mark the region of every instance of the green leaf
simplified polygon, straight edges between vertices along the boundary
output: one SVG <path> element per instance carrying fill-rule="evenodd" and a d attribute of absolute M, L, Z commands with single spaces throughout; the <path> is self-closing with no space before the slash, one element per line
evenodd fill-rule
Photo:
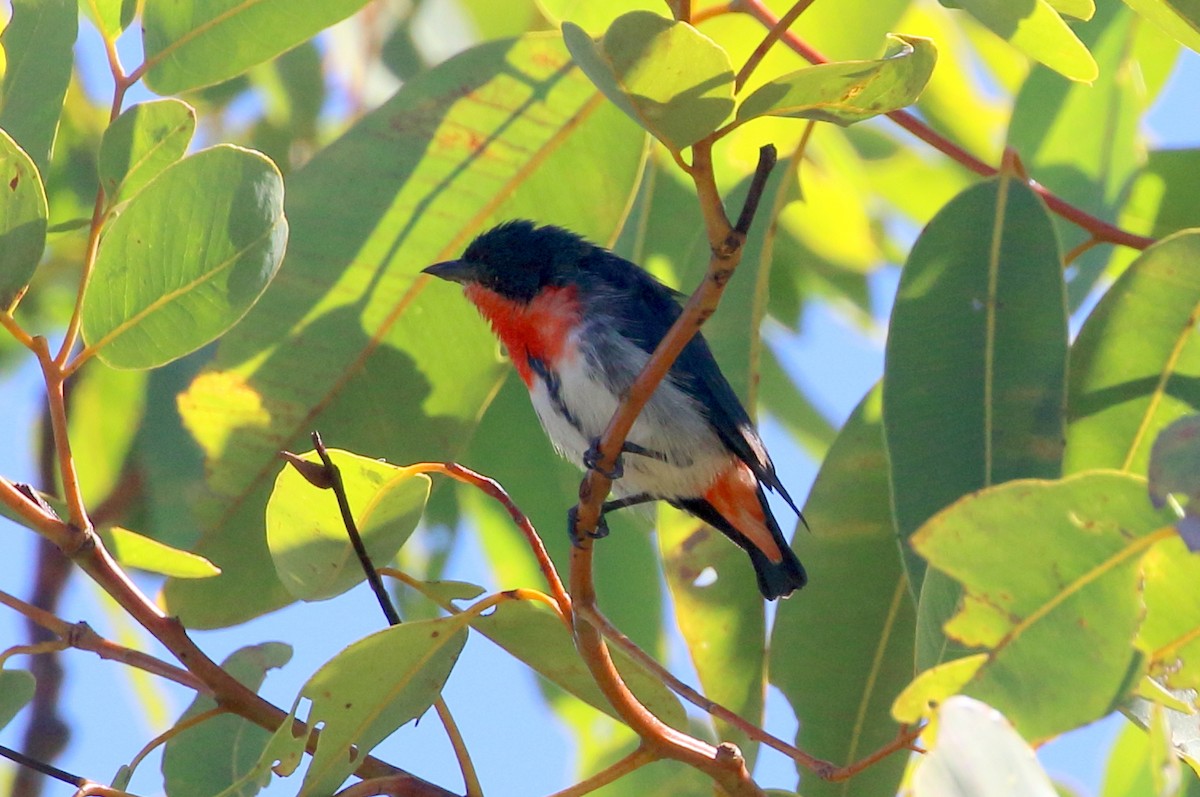
<path fill-rule="evenodd" d="M 99 534 L 106 547 L 116 560 L 122 565 L 177 578 L 207 578 L 221 574 L 220 569 L 201 556 L 177 549 L 127 529 L 115 526 L 99 530 Z"/>
<path fill-rule="evenodd" d="M 1185 761 L 1196 775 L 1200 775 L 1200 719 L 1194 706 L 1185 711 L 1180 711 L 1167 707 L 1162 700 L 1149 700 L 1136 697 L 1124 709 L 1126 715 L 1150 735 L 1150 763 L 1151 779 L 1155 786 L 1154 794 L 1175 795 L 1177 791 L 1163 787 L 1164 776 L 1174 769 L 1174 780 L 1179 780 L 1179 759 Z M 1166 697 L 1171 700 L 1187 699 L 1194 703 L 1196 696 L 1194 691 L 1169 692 Z M 1191 789 L 1188 794 L 1196 794 L 1198 782 L 1195 778 L 1187 778 Z"/>
<path fill-rule="evenodd" d="M 667 582 L 673 600 L 674 616 L 705 695 L 755 725 L 762 723 L 765 670 L 765 625 L 764 602 L 758 590 L 745 553 L 715 529 L 689 515 L 664 505 L 658 509 L 656 529 Z M 752 769 L 758 745 L 734 727 L 719 721 L 716 735 L 739 746 Z"/>
<path fill-rule="evenodd" d="M 424 265 L 458 256 L 470 238 L 505 218 L 522 217 L 563 225 L 600 242 L 609 239 L 626 211 L 643 156 L 645 137 L 573 67 L 557 33 L 484 44 L 408 81 L 394 98 L 367 116 L 288 179 L 287 214 L 293 229 L 286 266 L 250 315 L 223 339 L 213 362 L 179 399 L 186 427 L 205 452 L 208 481 L 196 509 L 204 534 L 198 551 L 222 567 L 223 575 L 204 582 L 167 582 L 166 603 L 191 626 L 233 623 L 287 604 L 293 600 L 276 577 L 261 529 L 270 480 L 277 473 L 277 450 L 306 450 L 311 429 L 338 430 L 337 446 L 394 461 L 451 460 L 460 456 L 505 371 L 493 336 L 455 286 L 417 276 Z"/>
<path fill-rule="evenodd" d="M 1189 552 L 1181 538 L 1171 538 L 1159 542 L 1150 549 L 1143 562 L 1145 619 L 1138 631 L 1137 645 L 1147 657 L 1149 673 L 1169 689 L 1200 689 L 1200 597 L 1195 589 L 1200 573 L 1200 555 Z"/>
<path fill-rule="evenodd" d="M 1200 184 L 1190 178 L 1200 167 L 1200 149 L 1169 149 L 1149 151 L 1145 165 L 1135 176 L 1126 201 L 1122 208 L 1119 223 L 1122 228 L 1156 238 L 1163 238 L 1189 227 L 1200 227 Z"/>
<path fill-rule="evenodd" d="M 137 12 L 138 0 L 86 0 L 80 4 L 88 17 L 95 25 L 105 39 L 115 41 L 128 26 Z"/>
<path fill-rule="evenodd" d="M 329 599 L 346 591 L 366 579 L 351 543 L 333 491 L 315 488 L 292 465 L 286 465 L 279 474 L 266 509 L 267 542 L 281 582 L 295 598 L 308 601 Z M 373 563 L 378 567 L 390 563 L 418 525 L 430 491 L 431 479 L 425 474 L 332 448 L 328 453 L 339 470 L 358 531 Z M 307 452 L 300 459 L 320 463 L 317 452 Z"/>
<path fill-rule="evenodd" d="M 47 199 L 38 169 L 32 160 L 8 134 L 0 129 L 0 311 L 8 312 L 23 292 L 41 259 L 45 245 L 48 214 Z"/>
<path fill-rule="evenodd" d="M 952 697 L 938 712 L 936 736 L 928 753 L 923 757 L 913 773 L 912 797 L 1006 797 L 1019 794 L 1023 797 L 1057 797 L 1058 793 L 1030 747 L 1002 715 L 984 703 L 964 697 Z"/>
<path fill-rule="evenodd" d="M 81 369 L 72 383 L 67 429 L 86 506 L 96 506 L 109 497 L 127 471 L 127 462 L 142 420 L 147 400 L 146 389 L 147 373 L 116 370 L 94 360 Z"/>
<path fill-rule="evenodd" d="M 1089 83 L 1099 75 L 1099 69 L 1090 52 L 1047 0 L 956 0 L 955 5 L 966 10 L 995 33 L 1032 58 L 1070 79 Z"/>
<path fill-rule="evenodd" d="M 1030 189 L 1020 182 L 999 178 L 968 188 L 939 212 L 918 238 L 902 274 L 890 327 L 883 383 L 883 413 L 897 531 L 906 541 L 927 518 L 960 497 L 989 485 L 1020 477 L 1055 477 L 1060 471 L 1067 342 L 1065 290 L 1056 238 L 1046 209 Z M 918 661 L 923 669 L 942 660 L 940 625 L 935 606 L 952 607 L 958 596 L 943 579 L 927 590 L 921 585 Z M 906 559 L 914 589 L 923 581 L 919 568 Z"/>
<path fill-rule="evenodd" d="M 102 139 L 98 157 L 98 171 L 109 207 L 129 199 L 157 175 L 183 157 L 194 133 L 196 121 L 194 108 L 182 101 L 168 98 L 135 105 L 125 111 L 107 128 Z"/>
<path fill-rule="evenodd" d="M 0 669 L 0 728 L 5 727 L 27 703 L 32 700 L 36 685 L 36 681 L 32 674 L 23 670 L 16 670 Z"/>
<path fill-rule="evenodd" d="M 12 17 L 0 38 L 6 65 L 0 90 L 0 127 L 10 135 L 32 159 L 41 175 L 47 173 L 50 152 L 55 136 L 73 66 L 73 52 L 78 26 L 78 0 L 11 0 Z"/>
<path fill-rule="evenodd" d="M 147 3 L 143 13 L 143 46 L 148 69 L 145 78 L 146 85 L 160 94 L 172 94 L 212 85 L 229 79 L 288 50 L 354 13 L 365 4 L 366 0 L 329 0 L 319 3 L 298 5 L 290 0 L 261 0 L 254 2 L 239 0 L 184 0 L 171 3 Z"/>
<path fill-rule="evenodd" d="M 1184 232 L 1151 246 L 1137 258 L 1106 293 L 1085 322 L 1072 349 L 1068 412 L 1069 422 L 1064 463 L 1065 473 L 1097 468 L 1114 468 L 1139 473 L 1145 473 L 1152 444 L 1157 433 L 1177 417 L 1200 410 L 1200 349 L 1195 336 L 1196 315 L 1200 305 L 1200 277 L 1191 266 L 1200 256 L 1200 232 Z"/>
<path fill-rule="evenodd" d="M 769 671 L 771 681 L 784 693 L 801 722 L 795 744 L 814 755 L 837 762 L 858 760 L 892 739 L 898 727 L 889 715 L 892 701 L 913 675 L 914 602 L 908 588 L 895 539 L 882 430 L 880 392 L 875 388 L 859 403 L 826 456 L 804 509 L 812 532 L 798 531 L 793 545 L 813 577 L 804 591 L 779 605 L 771 637 Z M 814 797 L 855 794 L 896 794 L 905 766 L 904 756 L 893 756 L 855 776 L 852 786 L 805 779 L 804 795 Z"/>
<path fill-rule="evenodd" d="M 89 349 L 112 367 L 137 369 L 159 367 L 212 341 L 242 318 L 272 279 L 282 259 L 288 226 L 283 214 L 283 184 L 279 172 L 269 160 L 256 152 L 221 144 L 171 165 L 134 197 L 124 212 L 111 223 L 100 245 L 93 274 L 84 297 L 82 332 Z"/>
<path fill-rule="evenodd" d="M 1126 4 L 1177 41 L 1195 51 L 1200 52 L 1200 7 L 1190 0 L 1125 0 Z"/>
<path fill-rule="evenodd" d="M 1087 21 L 1091 20 L 1096 11 L 1095 0 L 1047 0 L 1048 4 L 1057 12 L 1062 15 L 1069 16 L 1082 21 Z"/>
<path fill-rule="evenodd" d="M 1162 527 L 1170 523 L 1169 513 L 1153 511 L 1146 495 L 1144 480 L 1112 471 L 1091 471 L 1056 481 L 1024 480 L 1005 483 L 962 499 L 930 520 L 913 539 L 914 546 L 931 565 L 962 584 L 966 592 L 961 609 L 946 626 L 946 634 L 969 646 L 990 649 L 989 659 L 963 692 L 995 706 L 1011 719 L 1024 737 L 1037 742 L 1109 714 L 1136 684 L 1142 668 L 1141 657 L 1131 646 L 1144 610 L 1138 594 L 1141 559 L 1153 543 L 1165 536 Z"/>
<path fill-rule="evenodd" d="M 892 705 L 892 715 L 899 722 L 914 725 L 936 714 L 936 709 L 950 696 L 960 693 L 965 685 L 975 676 L 988 659 L 988 653 L 977 653 L 942 663 L 923 671 L 903 689 Z"/>
<path fill-rule="evenodd" d="M 889 37 L 897 44 L 884 58 L 876 60 L 830 63 L 807 68 L 772 80 L 759 88 L 742 102 L 737 111 L 737 121 L 742 122 L 760 116 L 778 116 L 826 121 L 846 126 L 868 118 L 902 108 L 915 102 L 931 76 L 937 59 L 936 47 L 931 40 L 919 37 L 897 35 Z"/>
<path fill-rule="evenodd" d="M 624 14 L 638 10 L 660 12 L 663 6 L 661 0 L 609 0 L 603 3 L 597 3 L 592 0 L 537 0 L 537 5 L 548 20 L 560 23 L 568 20 L 593 35 L 600 35 L 618 18 Z"/>
<path fill-rule="evenodd" d="M 421 716 L 438 697 L 467 639 L 467 621 L 460 616 L 397 625 L 366 637 L 346 648 L 323 666 L 303 685 L 295 705 L 306 698 L 312 702 L 306 720 L 310 728 L 321 725 L 321 736 L 300 790 L 301 797 L 332 794 L 376 745 L 401 726 Z"/>
<path fill-rule="evenodd" d="M 633 11 L 616 19 L 601 39 L 593 41 L 581 27 L 570 22 L 562 23 L 563 39 L 577 64 L 610 100 L 672 150 L 679 151 L 715 131 L 733 110 L 733 74 L 728 55 L 710 39 L 688 24 L 667 19 L 651 12 Z"/>
<path fill-rule="evenodd" d="M 245 778 L 264 751 L 272 734 L 247 719 L 224 712 L 167 740 L 163 754 L 162 769 L 165 789 L 175 797 L 209 797 L 222 792 Z M 266 642 L 236 650 L 222 664 L 223 669 L 252 691 L 257 692 L 261 687 L 269 670 L 284 667 L 292 657 L 292 647 L 278 642 Z M 179 719 L 183 721 L 217 707 L 212 697 L 198 696 Z M 239 788 L 224 793 L 229 797 L 253 797 L 261 784 L 244 781 Z M 290 723 L 283 724 L 290 737 Z M 304 738 L 299 740 L 302 750 Z"/>
<path fill-rule="evenodd" d="M 1151 741 L 1148 733 L 1131 722 L 1125 723 L 1110 752 L 1106 764 L 1103 784 L 1100 797 L 1143 797 L 1156 794 L 1151 773 Z"/>

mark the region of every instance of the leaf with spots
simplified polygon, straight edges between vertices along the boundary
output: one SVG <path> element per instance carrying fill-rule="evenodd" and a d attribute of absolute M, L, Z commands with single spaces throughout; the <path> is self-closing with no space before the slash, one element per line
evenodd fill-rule
<path fill-rule="evenodd" d="M 20 297 L 41 259 L 45 245 L 48 214 L 47 198 L 38 170 L 33 161 L 7 133 L 0 129 L 0 311 L 9 311 Z"/>
<path fill-rule="evenodd" d="M 300 790 L 301 797 L 332 794 L 377 744 L 403 725 L 422 716 L 439 695 L 467 639 L 468 617 L 458 616 L 403 624 L 380 631 L 352 644 L 320 668 L 302 687 L 292 713 L 304 698 L 312 702 L 305 721 L 311 727 L 322 726 L 321 736 Z"/>
<path fill-rule="evenodd" d="M 778 116 L 831 122 L 844 126 L 905 107 L 915 102 L 930 79 L 937 59 L 937 50 L 932 40 L 911 36 L 891 36 L 895 47 L 883 59 L 830 63 L 806 68 L 772 80 L 759 88 L 742 102 L 737 111 L 738 123 L 762 116 Z"/>
<path fill-rule="evenodd" d="M 1009 482 L 964 498 L 931 519 L 913 538 L 913 546 L 935 568 L 962 584 L 965 594 L 959 611 L 946 625 L 946 634 L 964 645 L 989 651 L 987 660 L 961 692 L 991 704 L 1006 714 L 1026 739 L 1040 741 L 1107 715 L 1125 699 L 1143 674 L 1144 661 L 1132 646 L 1145 610 L 1139 594 L 1143 558 L 1155 543 L 1174 535 L 1171 512 L 1154 510 L 1148 499 L 1145 479 L 1113 471 L 1090 471 L 1056 481 L 1024 480 Z"/>

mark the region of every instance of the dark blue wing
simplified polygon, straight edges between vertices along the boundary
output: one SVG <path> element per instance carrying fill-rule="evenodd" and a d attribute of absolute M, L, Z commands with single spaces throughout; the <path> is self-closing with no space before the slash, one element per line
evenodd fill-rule
<path fill-rule="evenodd" d="M 681 389 L 693 396 L 707 411 L 709 422 L 725 445 L 740 459 L 745 462 L 760 481 L 782 496 L 798 516 L 800 511 L 780 481 L 768 454 L 746 411 L 722 373 L 702 335 L 696 334 L 672 367 L 671 375 Z M 597 249 L 584 261 L 582 278 L 596 281 L 589 292 L 604 298 L 605 294 L 629 299 L 629 305 L 617 307 L 614 301 L 596 309 L 604 313 L 622 334 L 648 353 L 652 353 L 682 311 L 676 293 L 660 283 L 639 267 L 604 250 Z"/>

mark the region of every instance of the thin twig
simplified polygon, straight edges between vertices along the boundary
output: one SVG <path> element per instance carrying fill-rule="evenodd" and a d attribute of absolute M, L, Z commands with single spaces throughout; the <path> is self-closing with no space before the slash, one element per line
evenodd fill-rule
<path fill-rule="evenodd" d="M 6 747 L 0 745 L 0 756 L 8 759 L 24 767 L 32 769 L 52 778 L 79 788 L 89 781 L 80 777 Z"/>
<path fill-rule="evenodd" d="M 69 647 L 94 653 L 103 659 L 115 661 L 173 681 L 203 694 L 211 695 L 211 690 L 190 672 L 142 652 L 123 647 L 100 636 L 86 622 L 70 623 L 47 611 L 0 590 L 0 603 L 19 612 L 31 621 L 55 634 Z"/>
<path fill-rule="evenodd" d="M 815 757 L 771 734 L 718 703 L 708 698 L 670 672 L 613 625 L 604 615 L 592 608 L 585 609 L 581 607 L 576 610 L 586 620 L 596 626 L 607 640 L 623 650 L 681 697 L 707 713 L 739 729 L 749 737 L 777 750 L 824 779 L 829 778 L 840 769 L 831 762 Z"/>
<path fill-rule="evenodd" d="M 568 788 L 555 793 L 549 797 L 581 797 L 612 783 L 624 776 L 638 769 L 659 759 L 655 754 L 644 745 L 639 745 L 634 751 L 586 779 Z"/>
<path fill-rule="evenodd" d="M 389 625 L 393 627 L 400 625 L 402 621 L 384 586 L 380 575 L 370 557 L 358 529 L 339 468 L 332 460 L 318 432 L 313 430 L 311 437 L 316 451 L 324 467 L 324 481 L 333 492 L 337 501 L 345 530 L 355 552 L 363 572 Z M 453 749 L 464 781 L 467 797 L 482 797 L 483 793 L 476 769 L 462 735 L 444 698 L 439 693 L 433 704 Z M 296 458 L 292 457 L 288 461 L 296 464 Z"/>
<path fill-rule="evenodd" d="M 739 71 L 735 79 L 734 88 L 735 93 L 740 92 L 745 85 L 748 79 L 772 47 L 808 7 L 812 5 L 813 0 L 798 0 L 775 24 L 771 26 L 764 38 L 752 53 Z"/>

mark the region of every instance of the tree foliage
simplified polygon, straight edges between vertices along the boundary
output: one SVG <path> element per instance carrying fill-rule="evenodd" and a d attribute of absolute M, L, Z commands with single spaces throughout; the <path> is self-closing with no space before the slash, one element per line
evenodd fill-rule
<path fill-rule="evenodd" d="M 1143 123 L 1180 58 L 1200 48 L 1200 11 L 1176 0 L 949 0 L 504 2 L 12 0 L 0 103 L 0 367 L 36 362 L 45 381 L 44 482 L 29 487 L 0 474 L 0 511 L 68 556 L 176 659 L 118 645 L 12 595 L 37 564 L 6 558 L 2 602 L 49 632 L 49 641 L 0 652 L 0 723 L 54 709 L 13 655 L 90 649 L 195 691 L 192 707 L 163 725 L 163 789 L 169 795 L 252 795 L 269 782 L 308 796 L 336 793 L 352 774 L 368 782 L 346 792 L 450 795 L 458 784 L 426 782 L 418 765 L 369 757 L 373 746 L 433 709 L 455 748 L 468 796 L 519 788 L 478 778 L 470 753 L 489 739 L 463 739 L 442 693 L 470 634 L 485 636 L 540 678 L 547 706 L 570 728 L 578 770 L 563 794 L 757 794 L 954 795 L 1055 793 L 1029 748 L 1118 711 L 1131 720 L 1109 758 L 1105 795 L 1200 793 L 1200 600 L 1198 431 L 1200 203 L 1198 151 L 1155 149 Z M 419 272 L 510 217 L 566 226 L 640 264 L 693 298 L 677 333 L 686 336 L 721 302 L 703 330 L 733 387 L 820 466 L 793 543 L 813 582 L 768 614 L 740 551 L 674 509 L 613 520 L 612 538 L 573 550 L 561 528 L 578 495 L 581 524 L 603 497 L 551 452 L 505 359 L 467 301 Z M 238 626 L 298 601 L 334 600 L 366 578 L 347 530 L 355 526 L 404 619 L 352 644 L 316 670 L 288 706 L 256 696 L 269 670 L 289 666 L 290 646 L 254 636 L 218 666 L 189 632 Z M 817 309 L 888 335 L 883 373 L 838 430 L 789 374 L 789 340 Z M 500 592 L 444 578 L 447 555 L 472 535 Z M 777 687 L 800 720 L 794 740 L 762 731 L 768 684 Z M 764 745 L 793 758 L 800 777 L 756 784 L 751 775 Z M 681 640 L 705 698 L 655 663 Z M 116 790 L 159 791 L 153 776 L 112 754 Z M 888 318 L 876 312 L 886 274 L 900 279 Z M 309 451 L 314 428 L 336 447 L 280 460 L 279 451 Z M 76 41 L 102 43 L 103 61 L 77 57 Z M 125 576 L 161 587 L 157 605 Z M 110 81 L 103 97 L 87 90 L 99 70 Z M 924 755 L 906 755 L 920 730 Z"/>

